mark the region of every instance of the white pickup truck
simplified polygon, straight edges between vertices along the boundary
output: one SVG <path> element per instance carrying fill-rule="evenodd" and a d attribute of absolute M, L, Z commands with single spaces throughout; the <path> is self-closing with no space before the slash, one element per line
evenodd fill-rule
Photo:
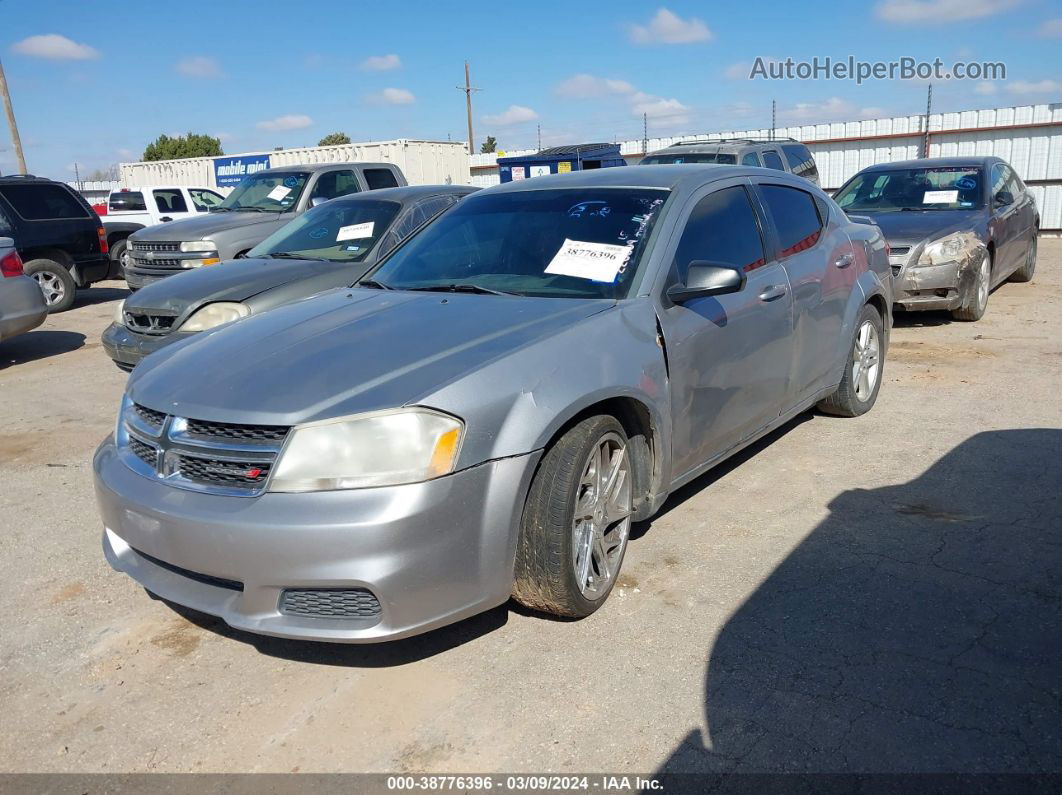
<path fill-rule="evenodd" d="M 101 217 L 106 233 L 112 260 L 126 266 L 128 257 L 126 240 L 132 233 L 149 226 L 193 217 L 200 213 L 205 213 L 222 202 L 224 197 L 214 189 L 206 187 L 143 186 L 112 191 L 107 200 L 107 213 Z"/>

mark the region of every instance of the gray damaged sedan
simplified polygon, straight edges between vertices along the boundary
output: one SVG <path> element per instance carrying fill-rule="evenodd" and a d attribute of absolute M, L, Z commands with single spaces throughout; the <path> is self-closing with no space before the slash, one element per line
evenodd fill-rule
<path fill-rule="evenodd" d="M 515 599 L 537 610 L 570 617 L 588 616 L 605 602 L 623 562 L 632 522 L 650 518 L 673 490 L 816 403 L 830 413 L 856 417 L 873 407 L 882 379 L 892 298 L 885 242 L 876 226 L 851 222 L 826 194 L 801 178 L 747 167 L 671 165 L 619 168 L 549 176 L 474 193 L 408 241 L 353 289 L 335 291 L 199 335 L 146 359 L 131 375 L 114 432 L 96 451 L 94 469 L 106 560 L 156 594 L 251 632 L 315 640 L 361 642 L 409 636 Z"/>
<path fill-rule="evenodd" d="M 246 258 L 185 272 L 150 284 L 117 305 L 114 319 L 102 335 L 103 348 L 119 368 L 129 371 L 147 355 L 190 336 L 330 289 L 351 285 L 408 236 L 477 188 L 466 186 L 428 185 L 385 189 L 334 199 L 310 210 L 276 231 L 251 250 Z"/>

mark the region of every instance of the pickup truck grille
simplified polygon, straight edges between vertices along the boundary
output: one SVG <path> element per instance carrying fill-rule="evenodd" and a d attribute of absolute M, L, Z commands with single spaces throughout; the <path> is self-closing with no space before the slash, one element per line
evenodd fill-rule
<path fill-rule="evenodd" d="M 167 258 L 157 259 L 148 259 L 136 256 L 134 253 L 131 258 L 136 266 L 142 268 L 169 269 L 178 269 L 182 267 L 182 260 Z"/>
<path fill-rule="evenodd" d="M 132 252 L 180 252 L 180 242 L 150 242 L 132 241 Z"/>
<path fill-rule="evenodd" d="M 237 496 L 255 496 L 263 491 L 289 430 L 286 426 L 227 423 L 189 419 L 172 415 L 134 403 L 126 403 L 119 435 L 119 450 L 128 466 L 146 476 L 160 479 L 180 488 Z"/>

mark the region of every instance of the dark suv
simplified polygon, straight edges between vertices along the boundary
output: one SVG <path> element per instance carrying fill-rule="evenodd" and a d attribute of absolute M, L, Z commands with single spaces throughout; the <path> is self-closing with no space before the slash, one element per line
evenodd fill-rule
<path fill-rule="evenodd" d="M 104 227 L 99 218 L 82 196 L 65 184 L 29 175 L 0 177 L 0 237 L 11 237 L 23 261 L 25 274 L 33 277 L 41 287 L 50 312 L 64 311 L 72 306 L 76 289 L 113 276 Z"/>
<path fill-rule="evenodd" d="M 722 138 L 724 139 L 683 141 L 648 154 L 640 161 L 639 165 L 694 163 L 700 164 L 707 163 L 730 165 L 757 166 L 791 173 L 806 178 L 818 186 L 819 178 L 816 163 L 807 146 L 792 138 L 767 139 L 743 138 Z"/>

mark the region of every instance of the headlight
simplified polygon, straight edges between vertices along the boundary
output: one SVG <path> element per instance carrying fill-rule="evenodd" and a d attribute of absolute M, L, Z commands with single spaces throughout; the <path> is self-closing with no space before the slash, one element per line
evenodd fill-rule
<path fill-rule="evenodd" d="M 180 251 L 187 253 L 212 252 L 217 251 L 217 244 L 212 241 L 205 240 L 199 241 L 185 241 L 180 243 Z"/>
<path fill-rule="evenodd" d="M 461 420 L 423 408 L 415 408 L 368 414 L 296 427 L 284 448 L 270 484 L 270 491 L 296 492 L 390 486 L 426 481 L 452 472 L 456 463 L 464 428 Z"/>
<path fill-rule="evenodd" d="M 186 332 L 196 332 L 203 331 L 249 316 L 250 310 L 245 304 L 234 302 L 217 302 L 208 304 L 197 311 L 180 326 L 179 331 Z"/>
<path fill-rule="evenodd" d="M 124 298 L 116 305 L 113 321 L 117 326 L 124 326 Z"/>
<path fill-rule="evenodd" d="M 956 232 L 932 242 L 925 247 L 918 260 L 917 265 L 922 266 L 936 265 L 963 259 L 971 254 L 983 244 L 975 234 L 967 232 Z"/>

